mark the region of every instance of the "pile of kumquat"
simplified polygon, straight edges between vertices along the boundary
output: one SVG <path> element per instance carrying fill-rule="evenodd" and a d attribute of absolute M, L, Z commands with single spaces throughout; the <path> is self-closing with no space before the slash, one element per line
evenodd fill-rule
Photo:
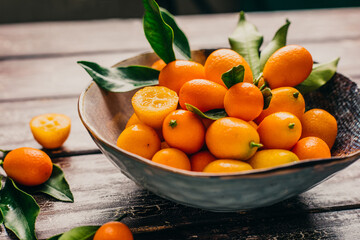
<path fill-rule="evenodd" d="M 161 60 L 154 63 L 152 67 L 160 70 L 158 86 L 148 86 L 137 91 L 132 98 L 134 113 L 130 118 L 125 128 L 118 138 L 116 145 L 120 148 L 158 163 L 180 169 L 213 173 L 235 172 L 263 168 L 273 167 L 288 163 L 309 159 L 331 158 L 330 150 L 335 141 L 337 133 L 337 123 L 334 117 L 323 109 L 312 109 L 305 112 L 305 102 L 301 93 L 294 87 L 304 81 L 312 71 L 313 61 L 311 54 L 304 47 L 297 45 L 286 45 L 272 54 L 264 65 L 262 74 L 255 82 L 251 69 L 245 59 L 238 53 L 230 49 L 217 49 L 207 57 L 204 65 L 190 60 L 176 60 L 166 64 Z M 223 74 L 239 66 L 243 67 L 242 77 L 235 82 L 225 82 Z M 265 87 L 271 88 L 272 97 L 269 104 L 265 104 L 265 98 L 261 90 Z M 225 114 L 219 118 L 207 117 L 204 113 L 218 110 L 223 109 Z"/>

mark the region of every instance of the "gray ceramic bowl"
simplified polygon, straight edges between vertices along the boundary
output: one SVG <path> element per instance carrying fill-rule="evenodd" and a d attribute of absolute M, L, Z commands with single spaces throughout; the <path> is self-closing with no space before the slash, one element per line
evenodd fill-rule
<path fill-rule="evenodd" d="M 116 140 L 132 113 L 131 98 L 135 91 L 124 93 L 112 93 L 102 90 L 93 81 L 80 95 L 78 106 L 80 118 L 95 142 L 107 158 L 121 170 L 121 172 L 141 186 L 162 197 L 186 205 L 213 211 L 234 211 L 250 209 L 271 205 L 301 193 L 315 186 L 356 161 L 360 156 L 360 141 L 359 136 L 360 128 L 360 100 L 357 85 L 346 77 L 336 74 L 331 81 L 317 91 L 305 96 L 307 104 L 310 108 L 317 107 L 326 109 L 337 118 L 339 131 L 332 153 L 334 158 L 300 162 L 269 169 L 227 174 L 208 174 L 179 170 L 158 164 L 123 150 L 116 146 Z M 146 53 L 121 62 L 114 66 L 124 66 L 134 64 L 149 65 L 158 59 L 153 53 Z M 193 51 L 193 59 L 203 64 L 206 57 L 212 50 Z"/>

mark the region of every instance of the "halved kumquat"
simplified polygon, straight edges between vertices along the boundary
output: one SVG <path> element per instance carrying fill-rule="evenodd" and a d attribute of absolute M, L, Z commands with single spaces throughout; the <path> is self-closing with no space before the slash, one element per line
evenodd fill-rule
<path fill-rule="evenodd" d="M 155 128 L 161 128 L 163 121 L 168 114 L 176 109 L 178 105 L 178 98 L 177 93 L 165 87 L 159 86 L 152 86 L 150 87 L 146 87 L 136 92 L 132 98 L 132 105 L 134 109 L 136 115 L 140 121 L 149 126 Z"/>
<path fill-rule="evenodd" d="M 68 137 L 70 133 L 71 127 L 71 119 L 67 116 L 63 114 L 53 113 L 44 114 L 34 117 L 30 122 L 30 128 L 33 135 L 35 139 L 39 144 L 45 148 L 49 149 L 53 149 L 61 147 Z"/>

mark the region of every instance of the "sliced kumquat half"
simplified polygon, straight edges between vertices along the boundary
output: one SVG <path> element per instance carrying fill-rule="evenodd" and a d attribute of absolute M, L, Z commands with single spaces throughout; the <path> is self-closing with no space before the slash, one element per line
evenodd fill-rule
<path fill-rule="evenodd" d="M 155 128 L 161 128 L 164 119 L 168 114 L 176 109 L 178 105 L 178 99 L 177 93 L 165 87 L 161 86 L 152 86 L 150 87 L 146 87 L 136 92 L 132 98 L 132 105 L 134 109 L 136 115 L 140 121 L 149 126 Z"/>
<path fill-rule="evenodd" d="M 39 115 L 33 118 L 30 122 L 30 128 L 33 135 L 36 141 L 45 148 L 49 149 L 53 149 L 61 147 L 68 137 L 70 133 L 71 127 L 71 119 L 67 116 L 63 114 L 52 113 L 45 114 Z"/>

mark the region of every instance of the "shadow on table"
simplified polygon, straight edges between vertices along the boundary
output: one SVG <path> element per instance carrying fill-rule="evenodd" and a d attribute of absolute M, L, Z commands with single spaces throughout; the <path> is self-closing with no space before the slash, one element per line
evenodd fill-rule
<path fill-rule="evenodd" d="M 135 197 L 129 205 L 136 206 L 129 210 L 130 214 L 126 222 L 134 231 L 135 239 L 247 239 L 268 239 L 272 238 L 283 239 L 319 239 L 330 236 L 336 239 L 336 233 L 328 226 L 331 224 L 326 217 L 327 211 L 324 209 L 310 209 L 305 198 L 298 196 L 268 207 L 233 213 L 216 213 L 184 206 L 172 202 L 161 198 L 145 190 L 138 190 L 142 192 L 133 196 L 142 196 L 140 197 Z"/>

